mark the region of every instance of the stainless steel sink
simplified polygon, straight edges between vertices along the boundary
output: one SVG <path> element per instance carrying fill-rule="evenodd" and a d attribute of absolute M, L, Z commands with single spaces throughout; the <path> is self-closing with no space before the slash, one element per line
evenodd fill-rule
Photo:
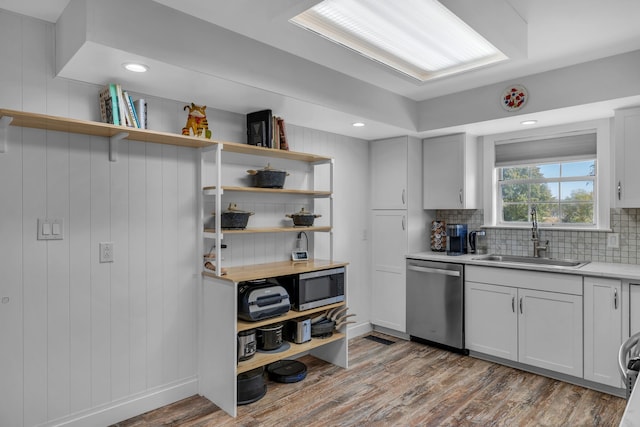
<path fill-rule="evenodd" d="M 541 258 L 535 257 L 511 255 L 503 255 L 491 254 L 489 255 L 480 256 L 472 258 L 474 260 L 488 261 L 502 263 L 512 263 L 529 264 L 551 266 L 566 267 L 579 268 L 589 263 L 589 261 L 572 260 L 564 259 Z"/>

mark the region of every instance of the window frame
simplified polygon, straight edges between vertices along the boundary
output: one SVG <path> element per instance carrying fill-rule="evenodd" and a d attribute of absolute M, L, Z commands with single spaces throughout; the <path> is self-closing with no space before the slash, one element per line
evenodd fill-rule
<path fill-rule="evenodd" d="M 551 223 L 539 221 L 539 226 L 547 226 L 557 228 L 573 227 L 588 228 L 597 227 L 598 194 L 597 190 L 598 176 L 597 156 L 591 159 L 558 159 L 557 161 L 541 163 L 533 163 L 524 165 L 504 166 L 496 166 L 496 193 L 497 197 L 496 212 L 497 216 L 496 225 L 508 227 L 521 225 L 524 222 L 516 221 L 504 221 L 503 217 L 505 204 L 501 196 L 504 183 L 507 182 L 514 184 L 538 184 L 572 182 L 576 182 L 591 181 L 593 188 L 593 223 Z M 535 167 L 547 164 L 559 164 L 561 165 L 576 162 L 583 162 L 586 161 L 593 161 L 595 168 L 594 175 L 562 177 L 564 176 L 545 178 L 533 178 L 513 180 L 506 181 L 499 179 L 500 169 L 511 167 Z M 528 200 L 528 211 L 531 212 L 531 207 L 537 205 Z M 563 203 L 561 197 L 557 202 L 558 206 L 561 207 Z"/>
<path fill-rule="evenodd" d="M 540 224 L 540 228 L 563 230 L 611 231 L 610 226 L 610 209 L 613 205 L 611 182 L 612 162 L 612 128 L 611 118 L 601 119 L 506 133 L 485 135 L 481 137 L 482 143 L 482 187 L 483 191 L 484 227 L 489 228 L 530 228 L 530 223 L 511 223 L 507 224 L 497 222 L 502 213 L 498 210 L 497 177 L 497 169 L 495 165 L 495 143 L 515 142 L 525 140 L 543 139 L 570 132 L 596 132 L 597 153 L 596 157 L 597 181 L 594 187 L 594 196 L 596 200 L 595 225 L 555 224 L 548 223 Z"/>

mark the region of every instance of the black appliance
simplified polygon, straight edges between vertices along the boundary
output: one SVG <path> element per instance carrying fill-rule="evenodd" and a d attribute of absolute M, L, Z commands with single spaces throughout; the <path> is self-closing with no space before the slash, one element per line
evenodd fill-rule
<path fill-rule="evenodd" d="M 242 361 L 250 359 L 255 354 L 256 350 L 256 333 L 255 329 L 249 329 L 251 330 L 242 331 L 238 333 L 237 341 L 238 345 L 237 351 L 238 361 Z"/>
<path fill-rule="evenodd" d="M 338 267 L 338 268 L 302 273 L 295 275 L 285 276 L 278 278 L 278 282 L 288 291 L 293 309 L 297 311 L 303 311 L 331 304 L 345 301 L 345 267 Z"/>
<path fill-rule="evenodd" d="M 467 251 L 467 224 L 447 224 L 447 255 L 464 255 Z"/>
<path fill-rule="evenodd" d="M 285 314 L 290 310 L 290 303 L 289 296 L 285 288 L 276 284 L 264 280 L 255 282 L 240 282 L 238 285 L 238 318 L 249 321 L 256 321 Z"/>

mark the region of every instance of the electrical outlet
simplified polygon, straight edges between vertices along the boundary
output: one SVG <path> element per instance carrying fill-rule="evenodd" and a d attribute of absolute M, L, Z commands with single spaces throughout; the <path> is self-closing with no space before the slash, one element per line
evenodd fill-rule
<path fill-rule="evenodd" d="M 608 233 L 607 236 L 607 248 L 611 248 L 615 249 L 619 248 L 619 233 Z"/>
<path fill-rule="evenodd" d="M 113 242 L 102 242 L 99 244 L 99 248 L 100 254 L 99 258 L 100 263 L 110 263 L 114 262 L 114 251 Z"/>

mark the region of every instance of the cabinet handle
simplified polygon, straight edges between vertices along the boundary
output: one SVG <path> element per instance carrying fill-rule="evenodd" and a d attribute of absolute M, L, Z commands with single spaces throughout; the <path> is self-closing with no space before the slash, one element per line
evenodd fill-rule
<path fill-rule="evenodd" d="M 402 219 L 402 229 L 403 231 L 406 230 L 406 218 L 403 214 Z"/>
<path fill-rule="evenodd" d="M 614 309 L 617 310 L 618 308 L 618 296 L 617 289 L 614 289 Z"/>
<path fill-rule="evenodd" d="M 459 191 L 459 199 L 461 206 L 463 203 L 463 191 L 461 188 Z"/>
<path fill-rule="evenodd" d="M 618 200 L 621 200 L 621 181 L 618 182 L 617 190 L 618 196 Z"/>
<path fill-rule="evenodd" d="M 512 296 L 512 300 L 511 302 L 512 308 L 512 312 L 515 313 L 515 296 Z"/>
<path fill-rule="evenodd" d="M 401 199 L 403 206 L 406 202 L 405 201 L 406 194 L 406 191 L 407 190 L 403 189 L 401 195 Z"/>
<path fill-rule="evenodd" d="M 523 311 L 523 305 L 522 298 L 519 299 L 519 304 L 520 312 L 522 315 Z"/>

